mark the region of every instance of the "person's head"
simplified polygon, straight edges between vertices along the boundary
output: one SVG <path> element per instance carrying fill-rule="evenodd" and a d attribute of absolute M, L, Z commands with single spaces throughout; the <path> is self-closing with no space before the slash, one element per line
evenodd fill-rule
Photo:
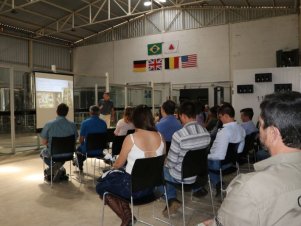
<path fill-rule="evenodd" d="M 110 99 L 110 93 L 108 92 L 104 92 L 103 95 L 103 99 L 106 101 Z"/>
<path fill-rule="evenodd" d="M 191 121 L 195 121 L 196 119 L 196 107 L 194 102 L 190 101 L 185 101 L 183 102 L 182 102 L 178 111 L 179 117 L 183 125 Z"/>
<path fill-rule="evenodd" d="M 132 122 L 132 116 L 134 108 L 129 106 L 125 108 L 123 117 L 126 122 Z"/>
<path fill-rule="evenodd" d="M 228 103 L 225 103 L 219 108 L 218 113 L 218 117 L 220 121 L 224 124 L 231 122 L 235 121 L 234 120 L 235 115 L 235 111 L 232 105 Z"/>
<path fill-rule="evenodd" d="M 58 116 L 62 116 L 64 117 L 68 114 L 69 108 L 65 103 L 62 103 L 58 105 L 56 112 Z"/>
<path fill-rule="evenodd" d="M 98 116 L 100 113 L 99 107 L 96 105 L 92 105 L 91 107 L 90 105 L 89 111 L 90 115 L 94 115 Z"/>
<path fill-rule="evenodd" d="M 218 117 L 217 113 L 218 115 L 217 111 L 218 113 L 218 108 L 220 107 L 217 106 L 213 106 L 215 107 L 211 107 L 209 110 L 208 114 L 213 118 L 217 118 Z"/>
<path fill-rule="evenodd" d="M 209 112 L 210 108 L 208 104 L 205 104 L 204 106 L 204 110 L 205 112 Z"/>
<path fill-rule="evenodd" d="M 259 120 L 260 124 L 260 139 L 263 144 L 267 147 L 272 156 L 282 152 L 301 151 L 301 94 L 298 92 L 289 92 L 287 93 L 277 93 L 266 95 L 260 106 L 261 111 Z"/>
<path fill-rule="evenodd" d="M 240 110 L 241 118 L 242 122 L 247 122 L 251 120 L 252 120 L 254 113 L 252 108 L 245 108 Z"/>
<path fill-rule="evenodd" d="M 136 129 L 141 129 L 151 131 L 156 131 L 154 120 L 152 113 L 150 109 L 150 108 L 145 105 L 138 105 L 134 110 L 132 115 L 133 123 Z"/>
<path fill-rule="evenodd" d="M 164 102 L 161 107 L 161 114 L 163 117 L 167 115 L 173 115 L 175 112 L 176 107 L 176 103 L 175 102 L 171 100 L 168 100 Z"/>

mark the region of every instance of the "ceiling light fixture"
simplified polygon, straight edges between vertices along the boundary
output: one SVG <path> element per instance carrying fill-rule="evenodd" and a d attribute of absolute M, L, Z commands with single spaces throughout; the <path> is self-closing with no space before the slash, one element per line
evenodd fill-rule
<path fill-rule="evenodd" d="M 149 6 L 153 3 L 150 1 L 145 1 L 144 4 L 144 6 Z"/>
<path fill-rule="evenodd" d="M 164 3 L 167 1 L 165 0 L 159 0 L 159 2 Z"/>

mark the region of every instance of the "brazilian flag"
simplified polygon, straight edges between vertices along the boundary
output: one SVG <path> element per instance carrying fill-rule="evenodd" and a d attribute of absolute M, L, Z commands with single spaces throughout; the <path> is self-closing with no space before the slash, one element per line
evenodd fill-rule
<path fill-rule="evenodd" d="M 162 54 L 162 43 L 152 43 L 154 44 L 149 44 L 147 45 L 148 51 L 148 55 L 157 55 Z"/>

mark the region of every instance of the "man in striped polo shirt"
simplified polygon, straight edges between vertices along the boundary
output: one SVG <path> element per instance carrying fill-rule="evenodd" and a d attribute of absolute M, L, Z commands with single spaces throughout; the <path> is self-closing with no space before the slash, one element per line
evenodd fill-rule
<path fill-rule="evenodd" d="M 196 150 L 205 148 L 209 145 L 210 141 L 210 135 L 207 130 L 198 124 L 196 120 L 196 108 L 195 103 L 188 101 L 182 103 L 179 109 L 179 117 L 183 126 L 183 128 L 175 132 L 172 137 L 170 149 L 167 156 L 166 163 L 164 169 L 164 176 L 167 183 L 167 195 L 170 214 L 175 214 L 177 210 L 182 204 L 176 199 L 177 195 L 175 186 L 171 183 L 180 183 L 181 179 L 182 162 L 185 155 L 189 150 Z M 185 178 L 184 182 L 188 184 L 192 184 L 196 181 L 196 177 Z M 167 207 L 163 211 L 163 215 L 167 217 Z"/>

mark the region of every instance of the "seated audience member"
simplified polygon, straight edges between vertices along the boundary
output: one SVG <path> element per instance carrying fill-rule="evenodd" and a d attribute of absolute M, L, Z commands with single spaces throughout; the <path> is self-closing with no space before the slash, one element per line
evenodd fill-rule
<path fill-rule="evenodd" d="M 196 105 L 197 111 L 196 120 L 198 123 L 200 125 L 204 127 L 205 127 L 205 123 L 207 118 L 205 117 L 207 116 L 205 112 L 205 108 L 203 104 L 199 102 L 197 102 Z"/>
<path fill-rule="evenodd" d="M 105 121 L 99 118 L 100 111 L 98 106 L 94 105 L 89 107 L 89 111 L 90 117 L 82 122 L 81 124 L 80 131 L 80 137 L 79 139 L 80 145 L 77 150 L 76 156 L 77 156 L 79 170 L 83 172 L 83 163 L 86 159 L 86 146 L 87 138 L 88 134 L 93 133 L 103 133 L 107 132 L 107 125 Z M 88 153 L 92 156 L 101 156 L 103 150 L 92 150 Z M 73 162 L 76 163 L 76 161 Z"/>
<path fill-rule="evenodd" d="M 210 140 L 210 136 L 206 129 L 199 125 L 196 120 L 196 107 L 194 103 L 189 101 L 184 101 L 181 105 L 179 109 L 179 116 L 181 121 L 184 127 L 173 134 L 170 149 L 167 156 L 166 163 L 164 169 L 164 176 L 166 181 L 167 181 L 166 185 L 168 202 L 170 214 L 175 214 L 177 210 L 181 205 L 177 198 L 177 194 L 176 190 L 175 183 L 180 183 L 181 177 L 182 162 L 185 155 L 189 150 L 197 150 L 202 149 L 208 147 Z M 196 182 L 196 177 L 185 178 L 185 183 L 192 184 Z M 163 211 L 163 215 L 167 217 L 167 207 Z"/>
<path fill-rule="evenodd" d="M 208 166 L 211 183 L 216 186 L 217 194 L 218 196 L 220 193 L 220 179 L 219 174 L 214 173 L 209 170 L 215 170 L 213 171 L 219 170 L 220 165 L 220 161 L 225 159 L 227 148 L 229 143 L 239 143 L 238 149 L 238 153 L 241 153 L 243 151 L 245 140 L 245 131 L 238 123 L 234 121 L 235 113 L 234 108 L 229 104 L 225 104 L 220 107 L 218 112 L 219 120 L 223 123 L 223 127 L 217 132 L 216 138 L 213 143 L 208 156 Z M 230 167 L 233 165 L 227 165 L 222 167 L 226 168 Z"/>
<path fill-rule="evenodd" d="M 276 93 L 265 96 L 264 100 L 260 105 L 261 112 L 260 117 L 260 140 L 267 148 L 271 155 L 270 158 L 254 164 L 255 172 L 239 175 L 232 181 L 227 190 L 227 195 L 220 208 L 217 215 L 214 219 L 203 222 L 206 225 L 212 225 L 251 226 L 255 225 L 266 226 L 282 226 L 286 225 L 295 226 L 299 226 L 301 221 L 301 135 L 301 94 L 298 92 L 290 92 L 286 93 Z"/>
<path fill-rule="evenodd" d="M 170 142 L 174 133 L 175 132 L 182 128 L 182 126 L 180 122 L 174 115 L 176 107 L 176 103 L 171 100 L 166 100 L 162 105 L 160 110 L 161 112 L 162 117 L 158 123 L 156 125 L 157 130 L 161 133 L 165 140 L 166 141 Z"/>
<path fill-rule="evenodd" d="M 76 141 L 78 134 L 76 125 L 72 122 L 65 118 L 68 114 L 69 108 L 66 104 L 62 103 L 58 105 L 58 106 L 56 111 L 57 115 L 56 119 L 46 123 L 40 135 L 42 139 L 42 144 L 47 145 L 45 149 L 42 150 L 40 156 L 49 167 L 49 168 L 44 171 L 44 175 L 46 180 L 51 180 L 51 172 L 50 168 L 51 162 L 50 157 L 50 153 L 52 137 L 65 137 L 69 136 L 74 135 Z M 52 162 L 53 169 L 52 170 L 54 176 L 53 179 L 55 181 L 59 180 L 65 174 L 65 170 L 63 167 L 64 162 Z M 62 153 L 62 157 L 64 156 Z"/>
<path fill-rule="evenodd" d="M 127 131 L 135 129 L 135 128 L 132 122 L 132 116 L 133 108 L 131 107 L 126 107 L 126 109 L 124 111 L 123 118 L 118 121 L 116 127 L 115 131 L 114 132 L 115 136 L 123 136 L 127 135 Z"/>
<path fill-rule="evenodd" d="M 133 122 L 136 129 L 135 133 L 129 135 L 125 138 L 120 155 L 119 156 L 113 166 L 114 169 L 121 169 L 127 161 L 125 172 L 112 172 L 102 179 L 96 186 L 96 190 L 102 199 L 104 192 L 110 192 L 124 198 L 129 199 L 131 194 L 130 182 L 132 169 L 136 159 L 147 158 L 159 156 L 164 154 L 164 143 L 159 132 L 156 131 L 154 120 L 151 110 L 146 105 L 139 105 L 134 109 L 133 116 Z M 108 205 L 121 219 L 124 226 L 131 225 L 131 210 L 128 203 L 123 200 L 112 195 L 107 195 L 105 200 Z M 153 192 L 153 187 L 145 190 L 134 193 L 134 199 L 140 198 Z M 149 175 L 145 175 L 146 179 Z"/>
<path fill-rule="evenodd" d="M 217 116 L 218 106 L 214 106 L 213 108 L 212 106 L 208 112 L 208 119 L 206 124 L 205 125 L 205 126 L 208 131 L 208 132 L 212 131 L 217 124 L 218 120 Z"/>
<path fill-rule="evenodd" d="M 241 119 L 242 121 L 241 125 L 244 129 L 246 133 L 246 135 L 250 135 L 251 133 L 258 132 L 258 130 L 252 120 L 254 113 L 252 108 L 245 108 L 240 111 L 241 115 Z"/>

